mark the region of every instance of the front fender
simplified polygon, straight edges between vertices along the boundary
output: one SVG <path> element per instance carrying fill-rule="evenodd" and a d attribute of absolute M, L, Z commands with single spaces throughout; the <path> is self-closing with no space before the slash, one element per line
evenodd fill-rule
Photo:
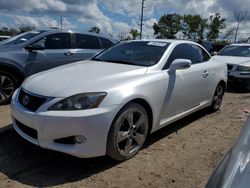
<path fill-rule="evenodd" d="M 121 105 L 121 108 L 127 104 L 128 103 L 136 99 L 141 99 L 147 102 L 151 108 L 153 114 L 153 118 L 152 131 L 156 130 L 158 126 L 159 122 L 158 122 L 163 104 L 164 100 L 164 96 L 166 95 L 166 88 L 167 88 L 164 75 L 166 74 L 159 72 L 161 73 L 155 73 L 146 75 L 138 79 L 128 82 L 117 87 L 111 89 L 108 93 L 101 106 L 117 105 Z"/>

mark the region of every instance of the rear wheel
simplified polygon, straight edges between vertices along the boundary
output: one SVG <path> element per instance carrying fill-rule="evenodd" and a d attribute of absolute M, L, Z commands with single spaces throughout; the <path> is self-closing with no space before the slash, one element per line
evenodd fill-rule
<path fill-rule="evenodd" d="M 9 72 L 0 70 L 0 105 L 8 103 L 10 101 L 11 97 L 18 85 L 18 82 L 16 78 L 10 73 Z"/>
<path fill-rule="evenodd" d="M 217 87 L 214 94 L 212 103 L 210 107 L 210 110 L 213 112 L 217 111 L 220 108 L 222 101 L 224 95 L 225 89 L 224 85 L 221 82 Z"/>
<path fill-rule="evenodd" d="M 107 155 L 116 160 L 121 161 L 127 160 L 137 154 L 143 145 L 145 141 L 148 131 L 148 118 L 146 110 L 140 105 L 136 103 L 130 103 L 124 107 L 117 115 L 111 127 L 108 138 L 107 147 Z"/>

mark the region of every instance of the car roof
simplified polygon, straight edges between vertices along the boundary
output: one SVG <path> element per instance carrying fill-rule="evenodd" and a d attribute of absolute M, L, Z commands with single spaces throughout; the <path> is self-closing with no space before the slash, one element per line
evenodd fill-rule
<path fill-rule="evenodd" d="M 91 32 L 84 32 L 75 30 L 59 29 L 48 29 L 46 30 L 33 30 L 36 31 L 44 31 L 44 33 L 49 34 L 57 33 L 59 32 L 74 33 L 89 35 L 98 37 L 102 37 L 110 40 L 115 43 L 117 43 L 117 41 L 111 37 L 103 34 L 99 34 Z"/>
<path fill-rule="evenodd" d="M 185 43 L 196 44 L 200 45 L 197 43 L 192 41 L 179 39 L 141 39 L 139 40 L 132 40 L 135 41 L 142 41 L 155 42 L 159 42 L 174 43 Z"/>

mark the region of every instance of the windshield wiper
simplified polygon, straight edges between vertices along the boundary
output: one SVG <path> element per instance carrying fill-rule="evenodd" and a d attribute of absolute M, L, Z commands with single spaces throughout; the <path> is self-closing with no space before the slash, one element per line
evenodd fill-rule
<path fill-rule="evenodd" d="M 97 58 L 91 58 L 91 60 L 96 61 L 103 61 Z"/>

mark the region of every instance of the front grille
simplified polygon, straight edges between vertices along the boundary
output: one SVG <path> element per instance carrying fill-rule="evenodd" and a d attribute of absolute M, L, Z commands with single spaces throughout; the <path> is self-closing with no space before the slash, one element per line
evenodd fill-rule
<path fill-rule="evenodd" d="M 22 132 L 26 134 L 32 138 L 37 139 L 38 138 L 37 133 L 37 131 L 36 130 L 29 127 L 16 120 L 15 121 L 17 126 Z"/>
<path fill-rule="evenodd" d="M 27 93 L 27 92 L 22 89 L 21 88 L 19 95 L 18 100 L 21 105 L 27 109 L 34 112 L 46 101 L 46 98 L 44 97 L 36 96 L 32 94 Z"/>
<path fill-rule="evenodd" d="M 234 66 L 229 64 L 227 64 L 227 68 L 228 70 L 232 70 Z"/>

